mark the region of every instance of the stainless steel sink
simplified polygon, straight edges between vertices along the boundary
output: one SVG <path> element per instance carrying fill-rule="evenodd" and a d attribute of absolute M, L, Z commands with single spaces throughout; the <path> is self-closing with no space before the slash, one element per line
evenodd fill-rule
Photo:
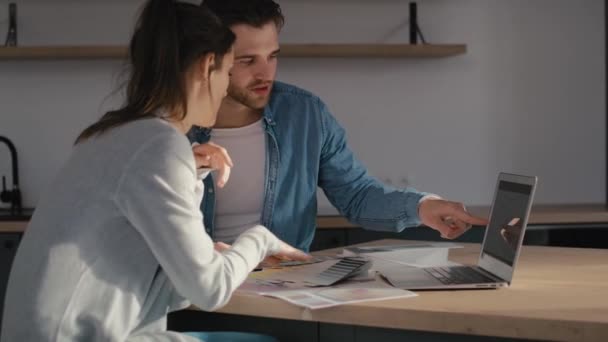
<path fill-rule="evenodd" d="M 0 221 L 29 221 L 31 217 L 34 210 L 33 208 L 23 208 L 20 213 L 16 214 L 11 213 L 10 209 L 0 208 Z"/>

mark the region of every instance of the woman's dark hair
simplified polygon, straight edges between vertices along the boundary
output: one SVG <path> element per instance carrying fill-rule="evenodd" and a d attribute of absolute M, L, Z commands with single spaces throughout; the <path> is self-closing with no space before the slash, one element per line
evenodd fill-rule
<path fill-rule="evenodd" d="M 222 21 L 209 10 L 201 6 L 170 0 L 149 0 L 143 9 L 137 23 L 129 48 L 129 71 L 126 89 L 126 101 L 122 108 L 108 112 L 98 121 L 84 130 L 77 139 L 76 143 L 126 123 L 143 118 L 160 117 L 180 120 L 185 117 L 187 100 L 186 85 L 186 75 L 191 66 L 209 53 L 215 54 L 215 68 L 220 68 L 223 57 L 231 49 L 236 37 Z"/>
<path fill-rule="evenodd" d="M 230 26 L 237 24 L 246 24 L 258 28 L 270 22 L 274 22 L 278 29 L 281 29 L 285 20 L 279 4 L 272 0 L 204 0 L 201 6 L 209 9 L 219 17 L 225 25 Z"/>

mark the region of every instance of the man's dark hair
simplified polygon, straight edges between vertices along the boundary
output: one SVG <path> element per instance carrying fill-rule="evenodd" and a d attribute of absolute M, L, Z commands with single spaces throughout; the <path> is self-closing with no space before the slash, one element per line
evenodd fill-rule
<path fill-rule="evenodd" d="M 257 28 L 261 27 L 269 22 L 274 22 L 278 29 L 281 29 L 285 20 L 279 4 L 272 0 L 204 0 L 201 5 L 208 8 L 218 16 L 226 26 L 231 26 L 237 24 L 246 24 Z"/>

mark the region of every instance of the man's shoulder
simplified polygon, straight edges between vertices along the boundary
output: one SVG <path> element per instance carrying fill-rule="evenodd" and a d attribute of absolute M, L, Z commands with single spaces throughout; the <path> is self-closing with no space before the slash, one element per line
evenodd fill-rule
<path fill-rule="evenodd" d="M 269 102 L 266 108 L 265 115 L 277 120 L 288 117 L 290 122 L 294 122 L 294 120 L 306 121 L 308 125 L 321 122 L 325 116 L 330 115 L 326 105 L 321 98 L 310 91 L 301 88 L 284 82 L 275 81 L 273 87 L 273 92 Z"/>
<path fill-rule="evenodd" d="M 271 99 L 290 99 L 304 101 L 308 101 L 319 102 L 321 101 L 319 97 L 310 91 L 304 89 L 291 84 L 285 83 L 286 82 L 275 81 L 273 85 L 273 89 Z"/>

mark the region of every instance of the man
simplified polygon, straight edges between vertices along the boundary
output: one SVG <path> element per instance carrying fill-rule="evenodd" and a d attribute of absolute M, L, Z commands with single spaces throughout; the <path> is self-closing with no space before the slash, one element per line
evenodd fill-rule
<path fill-rule="evenodd" d="M 351 222 L 367 229 L 399 232 L 405 228 L 422 224 L 439 231 L 444 238 L 452 239 L 462 234 L 472 225 L 486 225 L 486 220 L 469 215 L 462 204 L 443 200 L 438 197 L 410 189 L 397 189 L 386 186 L 369 175 L 347 146 L 345 132 L 320 99 L 307 91 L 275 80 L 279 51 L 278 34 L 284 22 L 279 5 L 271 0 L 205 0 L 202 5 L 214 11 L 236 34 L 235 57 L 227 96 L 220 107 L 216 124 L 213 129 L 196 129 L 190 132 L 190 138 L 199 143 L 212 141 L 228 149 L 236 167 L 232 171 L 231 180 L 224 187 L 216 189 L 210 176 L 205 180 L 207 191 L 201 205 L 207 232 L 216 240 L 230 243 L 245 229 L 255 224 L 265 225 L 280 238 L 298 248 L 308 250 L 313 239 L 317 213 L 316 191 L 319 186 L 334 206 Z"/>

